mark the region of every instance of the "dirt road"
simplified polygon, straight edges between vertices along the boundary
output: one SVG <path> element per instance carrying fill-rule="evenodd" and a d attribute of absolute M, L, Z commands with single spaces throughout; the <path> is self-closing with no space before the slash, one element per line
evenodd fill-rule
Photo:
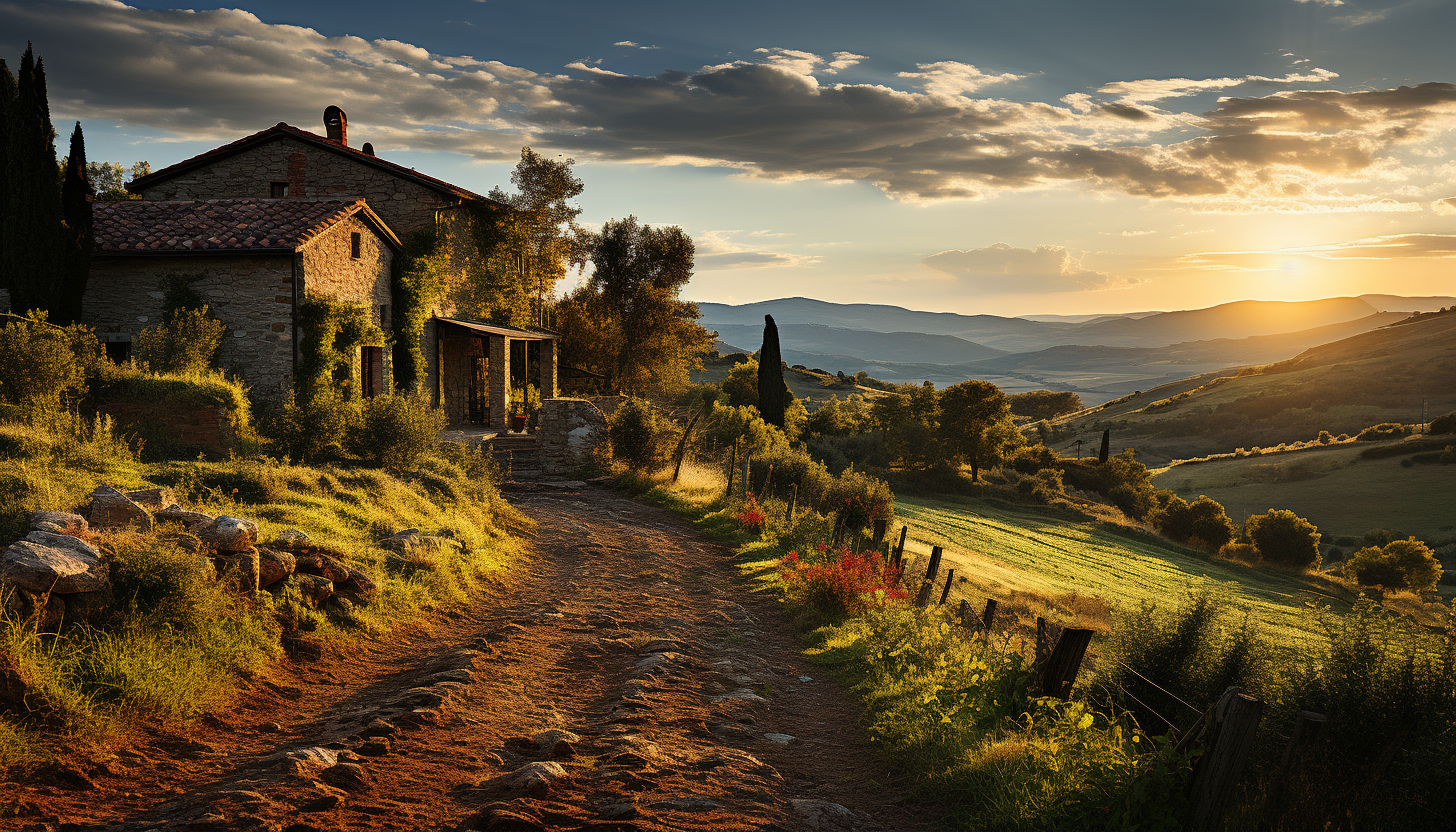
<path fill-rule="evenodd" d="M 28 816 L 0 823 L 37 829 L 358 829 L 641 830 L 920 829 L 926 821 L 915 807 L 897 802 L 894 786 L 864 740 L 845 694 L 800 657 L 797 640 L 772 598 L 752 593 L 721 547 L 705 541 L 673 515 L 596 488 L 546 483 L 511 487 L 507 496 L 540 524 L 516 576 L 471 611 L 319 661 L 287 665 L 252 684 L 233 711 L 179 736 L 155 733 L 111 759 L 36 778 L 23 787 Z"/>

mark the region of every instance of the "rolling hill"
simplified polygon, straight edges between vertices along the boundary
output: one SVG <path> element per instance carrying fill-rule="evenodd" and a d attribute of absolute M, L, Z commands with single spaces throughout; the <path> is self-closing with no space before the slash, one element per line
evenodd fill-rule
<path fill-rule="evenodd" d="M 1309 349 L 1253 375 L 1217 378 L 1212 374 L 1197 382 L 1178 382 L 1175 388 L 1160 388 L 1067 418 L 1058 425 L 1064 443 L 1109 429 L 1114 431 L 1114 447 L 1136 447 L 1142 461 L 1153 464 L 1252 447 L 1313 439 L 1320 430 L 1351 434 L 1370 425 L 1385 422 L 1414 423 L 1456 409 L 1456 315 L 1451 313 L 1381 328 Z"/>

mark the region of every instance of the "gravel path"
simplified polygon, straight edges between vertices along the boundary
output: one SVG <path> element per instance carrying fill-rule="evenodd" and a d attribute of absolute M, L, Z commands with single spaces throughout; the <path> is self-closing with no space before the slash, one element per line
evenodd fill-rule
<path fill-rule="evenodd" d="M 917 830 L 928 821 L 913 804 L 898 803 L 891 779 L 867 745 L 844 692 L 802 659 L 796 637 L 772 598 L 753 593 L 722 547 L 705 541 L 675 516 L 596 487 L 542 483 L 511 485 L 506 496 L 540 525 L 512 581 L 494 588 L 475 608 L 317 662 L 287 665 L 250 684 L 235 709 L 180 736 L 152 732 L 111 759 L 49 772 L 21 785 L 27 816 L 0 822 L 24 829 L 259 829 L 296 831 L 345 829 L 638 830 Z"/>

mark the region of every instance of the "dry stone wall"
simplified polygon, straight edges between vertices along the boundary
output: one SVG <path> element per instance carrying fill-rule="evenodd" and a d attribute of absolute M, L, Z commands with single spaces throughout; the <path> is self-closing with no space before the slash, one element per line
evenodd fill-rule
<path fill-rule="evenodd" d="M 549 474 L 565 473 L 587 462 L 598 445 L 607 439 L 607 422 L 605 416 L 591 401 L 585 399 L 557 398 L 544 401 L 540 413 L 541 463 L 543 471 Z"/>
<path fill-rule="evenodd" d="M 365 197 L 371 207 L 398 235 L 435 223 L 435 211 L 455 206 L 459 200 L 362 162 L 290 137 L 281 137 L 160 182 L 144 191 L 143 197 L 153 200 L 178 200 L 252 197 L 269 198 L 271 183 L 287 181 L 289 198 L 314 197 Z"/>

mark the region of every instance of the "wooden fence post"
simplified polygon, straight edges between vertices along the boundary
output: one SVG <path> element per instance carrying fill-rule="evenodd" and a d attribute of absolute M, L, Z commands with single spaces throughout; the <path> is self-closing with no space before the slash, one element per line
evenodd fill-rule
<path fill-rule="evenodd" d="M 990 634 L 994 617 L 999 602 L 996 599 L 988 599 L 982 616 L 981 627 L 984 632 Z"/>
<path fill-rule="evenodd" d="M 685 456 L 689 439 L 695 426 L 703 414 L 709 408 L 706 406 L 695 413 L 684 431 L 674 454 L 674 470 L 672 478 L 673 484 L 678 481 L 681 469 Z"/>
<path fill-rule="evenodd" d="M 1197 762 L 1190 786 L 1190 809 L 1188 822 L 1183 827 L 1191 832 L 1212 832 L 1221 828 L 1226 808 L 1245 766 L 1262 714 L 1264 702 L 1245 693 L 1237 687 L 1229 687 L 1213 709 L 1207 749 Z"/>
<path fill-rule="evenodd" d="M 787 507 L 785 518 L 785 525 L 792 524 L 796 508 L 798 483 L 792 484 L 790 496 Z"/>
<path fill-rule="evenodd" d="M 898 543 L 895 549 L 894 560 L 897 569 L 903 568 L 903 560 L 908 530 L 908 525 L 902 525 L 902 529 L 900 534 Z"/>
<path fill-rule="evenodd" d="M 924 609 L 929 605 L 935 584 L 935 579 L 938 573 L 943 551 L 941 546 L 933 546 L 929 564 L 926 571 L 918 594 L 916 603 L 918 607 Z"/>
<path fill-rule="evenodd" d="M 1038 616 L 1036 622 L 1036 638 L 1034 663 L 1039 666 L 1044 664 L 1049 657 L 1051 648 L 1045 617 Z"/>
<path fill-rule="evenodd" d="M 933 546 L 928 567 L 924 577 L 928 581 L 934 581 L 938 573 L 943 553 L 943 548 L 939 546 Z"/>
<path fill-rule="evenodd" d="M 751 469 L 751 453 L 745 453 L 742 464 L 742 475 L 743 495 L 746 499 L 750 493 L 751 489 L 750 477 Z"/>
<path fill-rule="evenodd" d="M 887 533 L 887 523 L 885 519 L 881 518 L 875 520 L 873 526 L 873 537 L 872 544 L 874 549 L 878 551 Z"/>
<path fill-rule="evenodd" d="M 958 609 L 958 618 L 960 625 L 963 629 L 969 629 L 973 626 L 971 616 L 971 608 L 969 600 L 963 598 L 960 602 Z"/>
<path fill-rule="evenodd" d="M 1042 695 L 1065 699 L 1069 698 L 1071 689 L 1086 653 L 1093 631 L 1089 629 L 1065 628 L 1061 633 L 1042 671 L 1041 688 Z"/>
<path fill-rule="evenodd" d="M 1405 744 L 1407 737 L 1403 731 L 1384 741 L 1371 766 L 1366 770 L 1365 780 L 1353 806 L 1354 819 L 1358 820 L 1364 809 L 1368 806 L 1376 787 L 1387 769 Z"/>
<path fill-rule="evenodd" d="M 945 604 L 952 589 L 955 569 L 950 567 L 947 571 L 947 576 L 944 587 L 940 596 L 939 605 Z"/>
<path fill-rule="evenodd" d="M 923 580 L 916 601 L 917 607 L 923 609 L 928 607 L 934 587 L 934 582 L 929 580 Z"/>
<path fill-rule="evenodd" d="M 738 445 L 738 440 L 735 438 L 730 454 L 730 458 L 727 468 L 727 487 L 725 493 L 725 498 L 731 497 L 733 493 L 733 486 L 736 469 L 736 465 Z"/>
<path fill-rule="evenodd" d="M 1285 810 L 1285 789 L 1289 782 L 1297 777 L 1299 770 L 1307 759 L 1311 748 L 1318 739 L 1327 723 L 1327 718 L 1320 714 L 1308 711 L 1299 711 L 1291 737 L 1287 746 L 1279 769 L 1276 773 L 1266 798 L 1261 828 L 1275 829 Z"/>

